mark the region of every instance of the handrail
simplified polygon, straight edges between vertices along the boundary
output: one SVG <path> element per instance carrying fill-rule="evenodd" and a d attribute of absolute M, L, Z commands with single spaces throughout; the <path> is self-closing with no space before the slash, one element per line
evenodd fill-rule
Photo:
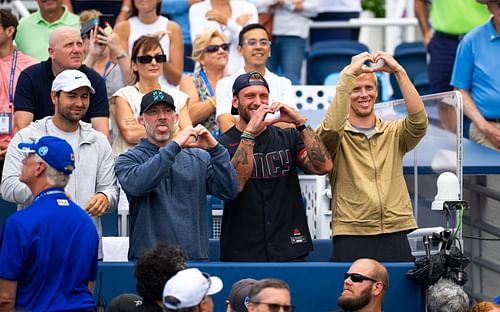
<path fill-rule="evenodd" d="M 347 28 L 367 26 L 368 27 L 376 27 L 399 26 L 418 26 L 418 22 L 416 18 L 412 17 L 407 17 L 405 18 L 352 18 L 347 21 L 329 21 L 315 22 L 311 23 L 310 28 L 313 29 L 319 29 L 342 28 Z"/>
<path fill-rule="evenodd" d="M 22 17 L 30 15 L 29 11 L 23 2 L 19 0 L 16 0 L 12 1 L 12 9 Z"/>

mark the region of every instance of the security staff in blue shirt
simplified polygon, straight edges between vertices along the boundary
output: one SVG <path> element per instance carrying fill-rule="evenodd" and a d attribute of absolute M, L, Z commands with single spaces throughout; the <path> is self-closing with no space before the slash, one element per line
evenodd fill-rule
<path fill-rule="evenodd" d="M 97 256 L 99 239 L 96 228 L 89 215 L 66 195 L 64 189 L 75 166 L 75 158 L 72 148 L 65 140 L 50 136 L 45 136 L 32 143 L 19 143 L 18 148 L 28 154 L 22 162 L 22 172 L 19 179 L 28 186 L 34 197 L 32 204 L 8 218 L 0 235 L 0 307 L 10 311 L 18 310 L 35 311 L 92 311 L 95 307 L 92 294 L 97 272 Z"/>

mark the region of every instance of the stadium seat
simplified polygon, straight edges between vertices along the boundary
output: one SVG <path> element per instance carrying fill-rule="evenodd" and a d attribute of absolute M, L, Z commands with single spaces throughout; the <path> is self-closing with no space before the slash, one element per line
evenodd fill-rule
<path fill-rule="evenodd" d="M 426 49 L 421 41 L 416 42 L 404 42 L 395 47 L 394 57 L 405 69 L 410 79 L 415 85 L 421 96 L 429 93 L 429 88 L 427 55 Z M 393 91 L 392 99 L 397 99 L 402 98 L 402 95 L 394 75 L 390 75 L 390 80 Z"/>
<path fill-rule="evenodd" d="M 307 84 L 312 85 L 319 85 L 323 83 L 325 79 L 330 73 L 339 72 L 347 65 L 350 64 L 352 56 L 369 50 L 367 46 L 357 41 L 349 40 L 335 40 L 333 41 L 321 41 L 313 44 L 310 49 L 307 61 Z"/>

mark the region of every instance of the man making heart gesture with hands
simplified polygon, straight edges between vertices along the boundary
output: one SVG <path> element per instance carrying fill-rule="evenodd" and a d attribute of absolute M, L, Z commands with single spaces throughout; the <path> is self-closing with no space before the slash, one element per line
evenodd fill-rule
<path fill-rule="evenodd" d="M 382 262 L 391 261 L 413 261 L 406 234 L 416 228 L 416 224 L 402 169 L 404 155 L 415 147 L 426 133 L 428 121 L 422 100 L 409 78 L 404 68 L 388 53 L 380 51 L 373 55 L 366 51 L 353 57 L 351 63 L 342 70 L 336 89 L 336 94 L 317 130 L 318 135 L 332 156 L 334 166 L 330 180 L 333 194 L 332 205 L 333 250 L 332 261 L 351 262 L 359 258 L 372 258 Z M 408 116 L 396 121 L 384 121 L 375 115 L 374 106 L 378 94 L 377 81 L 374 72 L 379 71 L 394 73 L 404 98 Z"/>

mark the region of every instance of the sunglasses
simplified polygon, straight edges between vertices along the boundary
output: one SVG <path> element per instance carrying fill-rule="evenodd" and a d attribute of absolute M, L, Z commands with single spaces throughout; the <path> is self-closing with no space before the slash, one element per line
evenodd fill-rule
<path fill-rule="evenodd" d="M 164 54 L 160 54 L 158 55 L 153 56 L 149 55 L 137 56 L 136 59 L 137 62 L 143 64 L 147 64 L 151 63 L 154 58 L 157 63 L 162 63 L 166 62 L 166 55 Z"/>
<path fill-rule="evenodd" d="M 346 273 L 348 272 L 344 273 L 344 280 L 350 278 L 352 282 L 357 283 L 361 283 L 365 280 L 371 281 L 376 283 L 378 281 L 360 274 L 356 273 Z"/>
<path fill-rule="evenodd" d="M 204 49 L 203 50 L 204 53 L 214 53 L 219 51 L 219 49 L 223 49 L 224 51 L 228 51 L 230 45 L 226 43 L 224 43 L 220 45 L 210 45 L 208 46 Z"/>
<path fill-rule="evenodd" d="M 270 312 L 279 312 L 282 307 L 284 312 L 292 312 L 295 310 L 295 306 L 291 305 L 283 305 L 270 303 L 260 302 L 251 302 L 254 304 L 263 304 L 267 305 Z"/>

